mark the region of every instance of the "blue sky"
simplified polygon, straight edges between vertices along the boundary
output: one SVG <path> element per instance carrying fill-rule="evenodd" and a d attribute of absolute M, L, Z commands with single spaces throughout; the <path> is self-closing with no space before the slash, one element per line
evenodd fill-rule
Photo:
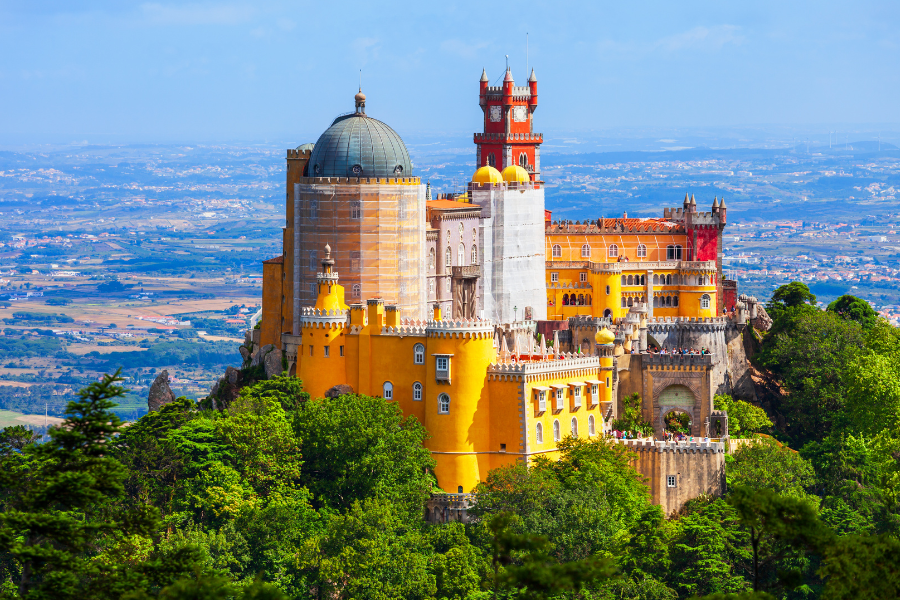
<path fill-rule="evenodd" d="M 620 2 L 520 1 L 512 3 L 468 2 L 169 2 L 1 0 L 0 15 L 0 139 L 66 141 L 107 137 L 130 141 L 313 140 L 336 114 L 351 110 L 360 67 L 370 114 L 411 135 L 472 132 L 478 126 L 477 88 L 482 66 L 493 81 L 502 74 L 507 53 L 517 82 L 525 81 L 525 36 L 529 34 L 529 64 L 535 68 L 539 83 L 538 129 L 545 132 L 586 131 L 633 127 L 714 127 L 752 125 L 875 124 L 900 122 L 900 2 L 855 0 L 843 2 L 814 1 Z"/>

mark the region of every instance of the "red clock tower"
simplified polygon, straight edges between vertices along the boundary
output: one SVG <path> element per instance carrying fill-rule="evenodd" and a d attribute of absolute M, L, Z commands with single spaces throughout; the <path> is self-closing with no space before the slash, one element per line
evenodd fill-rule
<path fill-rule="evenodd" d="M 533 132 L 533 115 L 538 103 L 536 77 L 533 70 L 526 86 L 516 86 L 508 67 L 501 86 L 489 86 L 486 71 L 481 75 L 479 104 L 484 114 L 483 133 L 474 133 L 474 141 L 477 147 L 477 167 L 489 165 L 501 170 L 510 165 L 519 165 L 527 170 L 532 181 L 540 181 L 540 145 L 542 141 L 542 135 Z"/>

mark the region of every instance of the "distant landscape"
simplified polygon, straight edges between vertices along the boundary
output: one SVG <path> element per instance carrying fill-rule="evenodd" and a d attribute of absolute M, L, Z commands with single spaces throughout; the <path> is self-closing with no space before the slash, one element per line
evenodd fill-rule
<path fill-rule="evenodd" d="M 284 192 L 284 148 L 271 144 L 141 145 L 71 145 L 0 151 L 0 288 L 0 409 L 58 416 L 78 388 L 121 366 L 129 393 L 117 409 L 121 417 L 134 420 L 146 411 L 147 388 L 160 369 L 169 369 L 175 393 L 202 398 L 227 366 L 239 363 L 237 347 L 260 304 L 261 261 L 279 254 Z M 695 195 L 700 210 L 707 210 L 715 198 L 726 199 L 730 226 L 725 233 L 725 270 L 739 280 L 742 291 L 766 299 L 775 285 L 803 279 L 823 303 L 847 292 L 863 298 L 895 323 L 900 316 L 900 217 L 900 149 L 886 141 L 849 141 L 831 147 L 782 144 L 776 148 L 701 148 L 574 153 L 558 146 L 541 157 L 549 210 L 555 219 L 583 220 L 614 216 L 659 217 L 664 207 L 680 206 L 686 192 Z M 463 139 L 436 144 L 411 142 L 417 173 L 438 192 L 462 191 L 471 173 L 473 156 Z"/>

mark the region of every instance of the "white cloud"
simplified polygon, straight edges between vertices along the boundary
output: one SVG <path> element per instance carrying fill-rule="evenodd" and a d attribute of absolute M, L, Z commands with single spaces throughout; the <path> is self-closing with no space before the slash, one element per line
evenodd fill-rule
<path fill-rule="evenodd" d="M 380 40 L 376 38 L 357 38 L 352 42 L 352 47 L 357 58 L 358 64 L 362 67 L 366 65 L 370 62 L 378 59 L 380 48 Z"/>
<path fill-rule="evenodd" d="M 208 3 L 176 5 L 156 3 L 146 3 L 141 5 L 141 12 L 146 19 L 153 24 L 172 25 L 233 25 L 247 22 L 253 15 L 255 11 L 251 6 L 235 4 L 212 4 Z"/>
<path fill-rule="evenodd" d="M 480 54 L 479 51 L 488 46 L 487 42 L 472 43 L 463 41 L 458 39 L 449 39 L 442 42 L 440 46 L 441 50 L 448 53 L 453 54 L 465 59 L 474 59 Z"/>
<path fill-rule="evenodd" d="M 674 52 L 685 49 L 692 49 L 696 48 L 708 50 L 718 50 L 727 44 L 741 44 L 744 39 L 740 33 L 740 27 L 724 24 L 709 28 L 701 26 L 696 27 L 685 32 L 663 38 L 654 44 L 652 48 L 666 52 Z"/>

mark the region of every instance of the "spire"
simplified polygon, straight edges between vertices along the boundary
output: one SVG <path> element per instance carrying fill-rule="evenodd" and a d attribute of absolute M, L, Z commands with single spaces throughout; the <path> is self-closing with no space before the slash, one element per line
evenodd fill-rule
<path fill-rule="evenodd" d="M 693 194 L 691 194 L 690 201 L 690 205 L 692 206 L 696 206 L 696 203 L 695 198 Z"/>
<path fill-rule="evenodd" d="M 432 195 L 430 181 L 426 184 L 425 200 L 428 201 L 432 200 Z"/>
<path fill-rule="evenodd" d="M 721 209 L 725 209 L 727 208 L 725 202 L 724 195 L 723 198 L 721 202 L 720 207 Z"/>
<path fill-rule="evenodd" d="M 528 80 L 530 82 L 536 82 L 537 80 L 534 69 L 532 69 L 531 74 Z"/>
<path fill-rule="evenodd" d="M 357 114 L 365 114 L 366 95 L 361 92 L 361 86 L 358 92 L 355 96 L 355 105 Z"/>
<path fill-rule="evenodd" d="M 486 71 L 483 67 L 483 71 L 480 80 L 482 82 L 487 82 L 489 81 L 487 75 L 486 76 Z"/>
<path fill-rule="evenodd" d="M 714 211 L 718 209 L 719 207 L 719 205 L 717 197 L 714 200 L 713 207 L 712 205 L 713 211 Z"/>
<path fill-rule="evenodd" d="M 507 70 L 504 78 L 504 82 L 512 82 L 514 81 L 509 67 L 507 67 Z"/>
<path fill-rule="evenodd" d="M 685 208 L 690 205 L 689 197 L 688 193 L 686 193 L 683 205 Z"/>

